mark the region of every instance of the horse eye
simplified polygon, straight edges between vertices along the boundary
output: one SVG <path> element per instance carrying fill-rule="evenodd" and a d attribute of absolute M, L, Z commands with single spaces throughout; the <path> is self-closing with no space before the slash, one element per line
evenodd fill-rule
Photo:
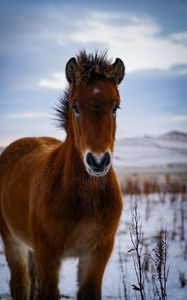
<path fill-rule="evenodd" d="M 119 105 L 115 105 L 112 112 L 115 117 L 117 109 L 120 109 L 120 106 Z"/>
<path fill-rule="evenodd" d="M 80 110 L 78 104 L 74 103 L 72 106 L 72 108 L 75 112 L 75 115 L 78 116 L 80 115 Z"/>

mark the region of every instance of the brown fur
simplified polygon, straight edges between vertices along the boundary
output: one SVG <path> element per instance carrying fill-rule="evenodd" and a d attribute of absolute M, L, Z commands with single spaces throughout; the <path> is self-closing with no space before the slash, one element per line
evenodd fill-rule
<path fill-rule="evenodd" d="M 83 161 L 82 154 L 87 147 L 96 152 L 102 152 L 108 149 L 113 150 L 113 146 L 115 134 L 115 119 L 112 114 L 113 103 L 119 104 L 119 96 L 116 84 L 110 79 L 98 80 L 94 79 L 89 84 L 70 87 L 68 112 L 67 136 L 64 142 L 49 137 L 33 138 L 23 138 L 9 145 L 0 156 L 0 231 L 5 247 L 5 252 L 11 273 L 11 279 L 10 284 L 12 297 L 16 300 L 26 300 L 34 298 L 35 291 L 30 291 L 30 286 L 38 286 L 36 300 L 55 300 L 59 299 L 58 282 L 58 275 L 61 259 L 67 257 L 79 257 L 78 276 L 78 283 L 79 287 L 77 300 L 101 300 L 101 288 L 103 272 L 112 251 L 115 233 L 117 228 L 122 207 L 120 190 L 112 166 L 106 176 L 99 177 L 90 176 L 86 171 Z M 37 284 L 30 281 L 28 261 L 28 247 L 33 248 L 37 269 Z M 81 109 L 81 115 L 78 121 L 70 105 L 76 100 Z M 92 90 L 96 85 L 100 90 L 99 95 L 93 96 Z"/>

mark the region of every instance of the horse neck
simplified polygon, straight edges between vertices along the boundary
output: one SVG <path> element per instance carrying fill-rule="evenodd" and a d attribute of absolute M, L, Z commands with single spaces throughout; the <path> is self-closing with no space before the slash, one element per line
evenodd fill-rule
<path fill-rule="evenodd" d="M 64 149 L 63 153 L 65 160 L 65 166 L 67 174 L 70 172 L 70 176 L 74 175 L 72 173 L 73 171 L 74 173 L 76 169 L 79 169 L 81 172 L 82 174 L 83 170 L 83 162 L 81 158 L 81 155 L 76 146 L 74 140 L 73 135 L 70 135 L 68 134 L 64 143 Z"/>
<path fill-rule="evenodd" d="M 49 159 L 48 164 L 52 172 L 50 172 L 50 176 L 48 176 L 49 183 L 46 184 L 52 187 L 53 199 L 57 199 L 54 203 L 54 207 L 61 213 L 64 206 L 62 206 L 62 195 L 64 195 L 65 199 L 68 197 L 68 207 L 72 207 L 73 210 L 79 210 L 80 214 L 83 209 L 88 215 L 94 211 L 102 210 L 102 206 L 106 204 L 110 200 L 106 196 L 108 189 L 111 185 L 113 176 L 112 168 L 107 175 L 100 177 L 90 176 L 85 169 L 82 157 L 77 148 L 71 136 L 67 136 L 65 142 L 60 145 L 54 150 Z"/>

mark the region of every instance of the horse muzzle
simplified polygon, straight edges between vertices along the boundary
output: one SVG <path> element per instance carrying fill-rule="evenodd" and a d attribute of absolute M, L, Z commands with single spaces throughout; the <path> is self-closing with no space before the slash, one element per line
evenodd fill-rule
<path fill-rule="evenodd" d="M 99 154 L 99 155 L 90 151 L 86 151 L 84 155 L 84 161 L 86 169 L 89 174 L 93 176 L 102 176 L 106 175 L 110 168 L 112 159 L 111 158 L 111 153 L 108 151 L 104 152 L 106 153 Z"/>

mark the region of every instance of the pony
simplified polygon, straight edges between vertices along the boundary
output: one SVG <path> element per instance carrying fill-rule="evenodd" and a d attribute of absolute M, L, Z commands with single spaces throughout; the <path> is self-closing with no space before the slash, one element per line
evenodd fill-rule
<path fill-rule="evenodd" d="M 118 85 L 123 79 L 125 72 L 125 66 L 121 59 L 117 58 L 114 63 L 108 59 L 106 52 L 96 52 L 88 54 L 83 49 L 79 54 L 68 61 L 65 69 L 68 86 L 56 109 L 57 118 L 60 126 L 66 130 L 66 137 L 64 142 L 51 137 L 30 137 L 22 138 L 10 144 L 2 153 L 0 157 L 0 231 L 10 272 L 10 289 L 13 300 L 56 300 L 60 298 L 58 287 L 59 275 L 61 260 L 70 257 L 75 257 L 79 260 L 77 273 L 78 289 L 77 300 L 101 300 L 102 277 L 113 248 L 115 235 L 118 225 L 122 208 L 121 192 L 112 165 L 112 155 L 115 137 L 116 123 L 116 112 L 120 104 Z"/>

